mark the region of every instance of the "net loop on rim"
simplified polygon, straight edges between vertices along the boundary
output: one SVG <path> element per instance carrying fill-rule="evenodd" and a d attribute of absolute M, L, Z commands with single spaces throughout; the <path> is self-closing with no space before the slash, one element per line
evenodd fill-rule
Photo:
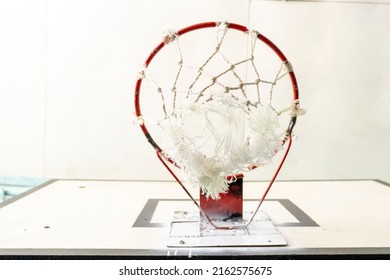
<path fill-rule="evenodd" d="M 177 39 L 179 35 L 178 34 L 176 30 L 172 29 L 168 29 L 164 30 L 163 42 L 166 44 L 168 44 Z"/>

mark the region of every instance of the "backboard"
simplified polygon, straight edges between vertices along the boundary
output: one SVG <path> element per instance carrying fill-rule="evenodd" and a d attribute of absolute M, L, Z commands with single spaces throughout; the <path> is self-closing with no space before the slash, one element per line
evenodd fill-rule
<path fill-rule="evenodd" d="M 197 208 L 174 182 L 73 180 L 52 180 L 47 183 L 0 204 L 0 257 L 21 256 L 88 256 L 180 258 L 206 258 L 211 256 L 244 258 L 263 257 L 290 258 L 312 256 L 377 256 L 390 255 L 390 189 L 388 184 L 377 180 L 303 181 L 277 181 L 261 209 L 268 215 L 279 232 L 283 235 L 287 244 L 279 246 L 253 246 L 249 243 L 244 246 L 204 247 L 190 246 L 173 247 L 168 244 L 171 224 L 175 211 L 196 212 Z M 259 196 L 266 186 L 266 182 L 244 182 L 244 213 L 255 207 Z"/>

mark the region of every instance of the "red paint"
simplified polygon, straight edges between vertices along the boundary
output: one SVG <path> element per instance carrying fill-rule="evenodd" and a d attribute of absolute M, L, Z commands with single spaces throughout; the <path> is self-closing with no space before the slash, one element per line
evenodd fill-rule
<path fill-rule="evenodd" d="M 229 184 L 229 191 L 226 193 L 220 195 L 220 199 L 214 200 L 211 198 L 207 198 L 202 194 L 200 194 L 200 206 L 210 219 L 215 220 L 223 220 L 227 221 L 232 220 L 242 219 L 243 213 L 243 177 L 236 179 L 236 181 Z"/>

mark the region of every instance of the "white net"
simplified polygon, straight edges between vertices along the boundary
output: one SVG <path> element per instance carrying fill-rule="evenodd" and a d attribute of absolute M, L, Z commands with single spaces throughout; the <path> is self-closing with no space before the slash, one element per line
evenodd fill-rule
<path fill-rule="evenodd" d="M 228 190 L 228 184 L 236 179 L 235 175 L 249 170 L 254 166 L 260 166 L 268 163 L 277 152 L 282 149 L 282 140 L 286 133 L 279 125 L 281 114 L 288 111 L 294 116 L 303 113 L 291 100 L 288 93 L 280 100 L 274 97 L 275 86 L 291 71 L 291 65 L 280 61 L 263 46 L 259 46 L 258 33 L 254 31 L 245 33 L 231 31 L 225 24 L 220 24 L 206 38 L 196 37 L 187 42 L 174 31 L 168 31 L 163 39 L 169 49 L 163 53 L 160 62 L 164 67 L 162 73 L 151 66 L 145 67 L 140 73 L 140 78 L 149 82 L 150 90 L 156 92 L 160 99 L 161 107 L 159 118 L 156 111 L 150 113 L 156 118 L 152 123 L 162 131 L 160 144 L 164 156 L 181 168 L 184 180 L 193 186 L 200 188 L 205 196 L 217 199 Z M 260 72 L 258 64 L 266 67 L 266 71 Z M 143 115 L 139 120 L 148 121 L 147 117 Z M 292 91 L 281 85 L 282 91 Z"/>

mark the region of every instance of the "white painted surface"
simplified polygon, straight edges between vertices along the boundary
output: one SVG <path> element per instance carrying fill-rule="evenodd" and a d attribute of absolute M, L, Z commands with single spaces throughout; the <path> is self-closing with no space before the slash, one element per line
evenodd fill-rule
<path fill-rule="evenodd" d="M 175 211 L 193 211 L 197 208 L 189 201 L 175 201 L 175 199 L 187 199 L 185 194 L 176 183 L 168 182 L 92 181 L 73 181 L 59 180 L 31 194 L 0 208 L 0 250 L 11 249 L 20 249 L 20 253 L 27 249 L 105 249 L 166 250 L 169 233 L 169 224 Z M 319 249 L 345 249 L 390 248 L 390 213 L 389 208 L 390 188 L 375 181 L 298 181 L 294 182 L 276 182 L 267 199 L 288 199 L 315 221 L 320 226 L 283 226 L 283 223 L 298 222 L 291 219 L 291 214 L 280 204 L 274 201 L 266 201 L 262 210 L 265 210 L 289 244 L 282 250 L 315 248 Z M 151 222 L 165 224 L 165 226 L 149 227 L 132 227 L 149 199 L 171 199 L 172 201 L 163 200 L 159 203 Z M 257 182 L 246 182 L 244 186 L 245 199 L 254 199 L 260 196 L 266 184 Z M 245 211 L 253 210 L 254 202 L 244 204 Z"/>

